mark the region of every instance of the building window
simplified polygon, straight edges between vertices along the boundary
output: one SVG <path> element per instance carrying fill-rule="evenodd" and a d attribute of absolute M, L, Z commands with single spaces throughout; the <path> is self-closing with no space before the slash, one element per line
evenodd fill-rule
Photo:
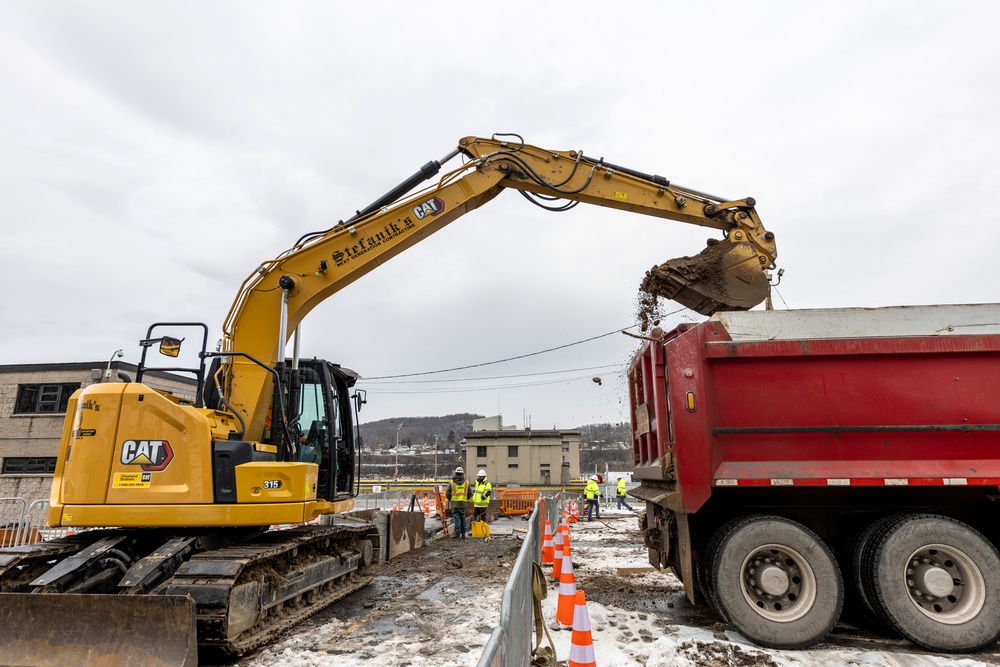
<path fill-rule="evenodd" d="M 477 446 L 477 458 L 486 458 L 487 456 L 487 447 L 483 446 Z"/>
<path fill-rule="evenodd" d="M 56 467 L 56 457 L 41 457 L 37 458 L 21 457 L 7 457 L 3 458 L 2 474 L 53 474 Z"/>
<path fill-rule="evenodd" d="M 518 456 L 518 446 L 508 446 L 508 457 L 511 458 L 517 458 Z"/>
<path fill-rule="evenodd" d="M 547 463 L 541 463 L 540 466 L 544 468 L 546 467 L 550 467 L 551 464 Z"/>
<path fill-rule="evenodd" d="M 68 383 L 64 384 L 41 384 L 19 385 L 17 400 L 15 405 L 14 414 L 61 414 L 66 412 L 68 401 L 73 392 L 80 388 L 80 383 Z"/>
<path fill-rule="evenodd" d="M 562 441 L 562 452 L 569 452 L 569 443 L 564 441 L 563 443 Z"/>
<path fill-rule="evenodd" d="M 516 464 L 508 464 L 508 468 L 510 469 L 514 469 L 518 468 L 518 464 L 514 463 Z"/>

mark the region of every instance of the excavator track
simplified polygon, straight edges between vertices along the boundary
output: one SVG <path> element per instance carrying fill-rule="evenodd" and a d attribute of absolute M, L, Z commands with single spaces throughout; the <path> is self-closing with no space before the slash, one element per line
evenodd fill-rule
<path fill-rule="evenodd" d="M 52 540 L 15 547 L 6 547 L 0 550 L 0 592 L 27 592 L 32 581 L 50 568 L 53 561 L 65 559 L 81 551 L 93 541 L 92 535 L 78 534 Z"/>
<path fill-rule="evenodd" d="M 296 624 L 371 582 L 371 566 L 377 559 L 378 533 L 370 523 L 339 516 L 332 525 L 309 525 L 248 535 L 229 531 L 196 537 L 154 530 L 108 529 L 89 531 L 47 542 L 0 550 L 0 628 L 0 652 L 6 665 L 63 665 L 58 655 L 85 655 L 87 664 L 132 665 L 139 667 L 197 664 L 198 655 L 237 656 L 265 645 Z M 91 566 L 109 552 L 133 557 L 132 567 L 100 570 Z M 184 545 L 197 542 L 197 548 L 160 578 L 150 564 L 168 561 L 183 551 Z M 87 571 L 83 579 L 60 588 L 67 571 Z M 130 581 L 138 574 L 158 583 L 147 589 Z M 105 582 L 88 590 L 88 581 Z M 222 541 L 223 546 L 204 547 Z"/>
<path fill-rule="evenodd" d="M 241 654 L 263 646 L 297 623 L 366 585 L 373 577 L 365 571 L 372 561 L 378 538 L 369 524 L 339 524 L 330 526 L 303 526 L 284 531 L 271 531 L 250 542 L 198 554 L 183 563 L 163 592 L 167 595 L 189 595 L 195 600 L 200 650 L 211 653 Z"/>

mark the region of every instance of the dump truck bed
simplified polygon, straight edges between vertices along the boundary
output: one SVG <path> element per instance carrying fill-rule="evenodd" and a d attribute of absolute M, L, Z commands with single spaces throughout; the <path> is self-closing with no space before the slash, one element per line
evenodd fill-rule
<path fill-rule="evenodd" d="M 695 512 L 718 487 L 773 486 L 1000 485 L 1000 416 L 996 400 L 997 379 L 1000 375 L 1000 304 L 979 305 L 718 313 L 706 322 L 656 334 L 637 354 L 630 372 L 630 398 L 633 416 L 633 453 L 636 478 L 674 484 L 662 503 L 679 511 Z"/>

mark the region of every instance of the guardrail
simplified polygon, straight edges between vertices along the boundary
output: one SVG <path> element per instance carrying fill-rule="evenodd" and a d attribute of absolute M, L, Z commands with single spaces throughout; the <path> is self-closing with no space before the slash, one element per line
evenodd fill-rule
<path fill-rule="evenodd" d="M 49 500 L 36 500 L 29 504 L 22 498 L 0 498 L 0 548 L 5 547 L 19 546 L 63 536 L 69 532 L 64 528 L 49 528 L 46 522 Z"/>
<path fill-rule="evenodd" d="M 500 625 L 493 630 L 476 667 L 529 667 L 532 659 L 532 640 L 534 625 L 534 593 L 533 589 L 534 563 L 540 561 L 541 553 L 543 520 L 548 519 L 552 524 L 562 512 L 563 494 L 561 493 L 553 498 L 537 500 L 531 514 L 526 535 L 502 594 Z"/>

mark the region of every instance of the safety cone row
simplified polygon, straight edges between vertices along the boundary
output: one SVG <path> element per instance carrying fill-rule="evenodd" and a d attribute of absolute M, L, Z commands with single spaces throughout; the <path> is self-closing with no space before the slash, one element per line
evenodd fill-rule
<path fill-rule="evenodd" d="M 545 518 L 544 531 L 544 537 L 541 554 L 542 560 L 542 564 L 552 564 L 554 561 L 554 544 L 550 521 Z"/>
<path fill-rule="evenodd" d="M 585 591 L 577 590 L 575 594 L 571 643 L 568 667 L 596 667 L 596 657 L 593 642 L 589 614 L 587 610 Z"/>
<path fill-rule="evenodd" d="M 576 594 L 576 586 L 571 553 L 568 543 L 564 543 L 562 563 L 558 596 L 556 619 L 561 625 L 569 627 L 573 625 Z"/>
<path fill-rule="evenodd" d="M 558 581 L 561 575 L 562 559 L 562 550 L 564 529 L 561 524 L 557 529 L 554 539 L 553 570 L 552 578 Z"/>

